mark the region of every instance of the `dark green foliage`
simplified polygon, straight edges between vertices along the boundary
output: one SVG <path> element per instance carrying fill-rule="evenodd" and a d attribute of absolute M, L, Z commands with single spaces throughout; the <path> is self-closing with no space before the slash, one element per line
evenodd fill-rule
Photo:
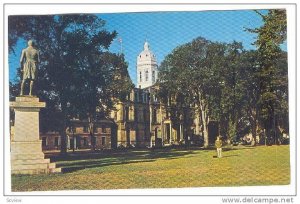
<path fill-rule="evenodd" d="M 250 131 L 254 137 L 262 133 L 264 128 L 268 137 L 273 143 L 278 141 L 280 133 L 279 129 L 288 132 L 288 90 L 287 67 L 287 54 L 280 49 L 280 45 L 286 38 L 286 18 L 284 10 L 270 10 L 266 16 L 262 16 L 265 23 L 262 27 L 249 31 L 258 33 L 258 38 L 256 42 L 258 49 L 254 51 L 248 51 L 244 50 L 242 44 L 235 41 L 229 44 L 214 42 L 209 41 L 203 38 L 198 38 L 189 43 L 180 46 L 175 49 L 165 58 L 160 67 L 160 93 L 158 94 L 163 102 L 171 106 L 171 118 L 174 124 L 178 124 L 182 119 L 186 115 L 190 117 L 199 117 L 204 138 L 204 144 L 205 146 L 214 141 L 208 141 L 207 132 L 208 124 L 210 120 L 215 120 L 219 121 L 219 128 L 220 134 L 230 140 L 234 140 Z M 185 109 L 190 109 L 195 108 L 195 115 L 185 114 Z M 184 123 L 185 127 L 190 128 L 192 123 Z"/>
<path fill-rule="evenodd" d="M 287 26 L 286 19 L 286 11 L 278 9 L 276 10 L 269 10 L 268 14 L 263 15 L 258 12 L 256 12 L 262 16 L 264 23 L 264 25 L 257 29 L 249 30 L 251 32 L 257 33 L 258 37 L 255 43 L 258 49 L 258 63 L 259 69 L 257 73 L 259 80 L 259 96 L 258 101 L 259 105 L 260 117 L 263 125 L 266 130 L 267 137 L 277 143 L 278 142 L 279 134 L 277 130 L 278 127 L 288 130 L 288 84 L 287 71 L 288 73 L 287 64 L 287 54 L 281 51 L 280 46 L 286 39 Z"/>
<path fill-rule="evenodd" d="M 41 130 L 46 131 L 50 130 L 59 131 L 62 138 L 62 151 L 65 152 L 65 138 L 66 130 L 70 125 L 70 120 L 75 117 L 89 120 L 91 125 L 99 114 L 103 116 L 107 115 L 114 105 L 114 98 L 120 97 L 119 93 L 129 92 L 131 83 L 128 76 L 126 63 L 123 56 L 110 53 L 108 49 L 111 43 L 118 33 L 114 32 L 109 32 L 104 29 L 104 21 L 94 15 L 86 14 L 72 15 L 23 16 L 9 16 L 9 50 L 12 51 L 18 39 L 34 39 L 40 52 L 41 64 L 40 62 L 36 93 L 39 98 L 47 103 L 47 108 L 41 111 Z M 123 79 L 126 86 L 122 87 L 112 87 L 117 82 L 123 84 Z M 114 74 L 119 73 L 123 76 L 117 79 Z M 91 137 L 93 133 L 91 130 Z"/>

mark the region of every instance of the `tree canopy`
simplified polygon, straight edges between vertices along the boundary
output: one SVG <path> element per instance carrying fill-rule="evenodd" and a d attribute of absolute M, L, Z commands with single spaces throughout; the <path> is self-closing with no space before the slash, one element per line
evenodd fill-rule
<path fill-rule="evenodd" d="M 265 16 L 256 11 L 263 19 L 264 23 L 262 27 L 247 30 L 258 34 L 256 42 L 257 50 L 245 50 L 240 42 L 227 43 L 213 42 L 200 37 L 188 43 L 177 47 L 165 58 L 160 67 L 160 95 L 163 101 L 173 107 L 173 117 L 170 117 L 175 123 L 185 116 L 184 108 L 195 108 L 194 117 L 199 118 L 201 126 L 202 135 L 204 138 L 204 146 L 208 146 L 210 142 L 208 136 L 208 126 L 211 119 L 219 122 L 219 133 L 230 141 L 236 140 L 239 135 L 251 132 L 254 138 L 262 133 L 264 128 L 266 136 L 271 143 L 277 143 L 279 140 L 280 129 L 288 132 L 288 109 L 287 64 L 287 53 L 281 50 L 280 46 L 286 39 L 286 19 L 285 10 L 270 10 Z M 188 123 L 184 123 L 187 128 L 190 128 Z"/>
<path fill-rule="evenodd" d="M 113 40 L 117 35 L 117 31 L 109 32 L 104 28 L 105 22 L 95 15 L 87 14 L 70 14 L 66 15 L 24 16 L 9 16 L 9 51 L 14 53 L 14 48 L 19 39 L 29 40 L 33 38 L 40 52 L 40 61 L 36 93 L 41 100 L 46 102 L 47 107 L 41 111 L 41 117 L 43 121 L 41 129 L 45 131 L 50 130 L 54 130 L 59 131 L 62 138 L 62 151 L 65 152 L 66 148 L 65 142 L 66 130 L 70 124 L 70 120 L 75 117 L 95 119 L 98 112 L 105 116 L 114 106 L 115 99 L 126 93 L 131 91 L 132 84 L 127 71 L 127 64 L 122 54 L 114 54 L 109 52 L 108 49 Z M 20 85 L 18 84 L 11 85 L 11 91 Z M 124 86 L 115 86 L 116 82 L 123 84 Z M 117 74 L 121 74 L 119 78 L 114 77 Z"/>

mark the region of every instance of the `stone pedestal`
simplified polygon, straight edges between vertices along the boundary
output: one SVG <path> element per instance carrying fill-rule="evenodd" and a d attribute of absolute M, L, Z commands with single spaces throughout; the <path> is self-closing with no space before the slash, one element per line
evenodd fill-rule
<path fill-rule="evenodd" d="M 42 143 L 39 137 L 39 112 L 41 108 L 45 107 L 46 104 L 43 102 L 39 102 L 39 98 L 30 96 L 23 96 L 21 97 L 16 97 L 16 102 L 10 102 L 10 107 L 14 109 L 15 115 L 14 134 L 11 140 L 11 166 L 12 174 L 31 174 L 48 173 L 52 173 L 61 172 L 61 168 L 56 168 L 55 163 L 50 163 L 50 159 L 44 159 L 44 154 L 42 151 Z"/>

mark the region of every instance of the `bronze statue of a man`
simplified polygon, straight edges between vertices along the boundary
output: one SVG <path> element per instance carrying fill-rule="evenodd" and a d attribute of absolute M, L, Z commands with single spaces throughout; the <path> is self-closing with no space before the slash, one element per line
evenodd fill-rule
<path fill-rule="evenodd" d="M 28 47 L 22 50 L 21 59 L 20 57 L 21 72 L 23 72 L 23 76 L 21 84 L 21 90 L 20 95 L 23 95 L 24 93 L 24 85 L 26 80 L 30 80 L 30 89 L 29 93 L 30 97 L 32 94 L 32 90 L 34 82 L 37 76 L 37 72 L 39 60 L 39 52 L 34 46 L 34 44 L 32 40 L 29 40 L 28 43 Z"/>

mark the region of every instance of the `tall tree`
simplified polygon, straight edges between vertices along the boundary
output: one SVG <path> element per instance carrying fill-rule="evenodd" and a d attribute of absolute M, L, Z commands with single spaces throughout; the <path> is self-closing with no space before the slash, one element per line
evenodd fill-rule
<path fill-rule="evenodd" d="M 95 116 L 95 112 L 99 111 L 105 114 L 113 107 L 113 98 L 115 93 L 109 88 L 113 79 L 113 75 L 116 69 L 116 61 L 118 61 L 117 65 L 125 64 L 123 56 L 117 56 L 108 52 L 108 49 L 112 41 L 117 35 L 115 31 L 109 32 L 104 29 L 105 22 L 95 15 L 87 14 L 73 15 L 56 15 L 34 16 L 9 16 L 9 49 L 12 53 L 18 39 L 34 39 L 40 51 L 41 63 L 39 67 L 39 74 L 37 84 L 38 88 L 36 93 L 42 100 L 46 102 L 47 107 L 41 111 L 42 125 L 42 130 L 54 130 L 59 131 L 61 138 L 61 149 L 62 153 L 66 153 L 66 130 L 70 125 L 70 120 L 75 117 L 88 118 L 91 122 Z"/>
<path fill-rule="evenodd" d="M 227 136 L 228 141 L 233 141 L 231 140 L 236 139 L 238 122 L 241 112 L 242 105 L 241 101 L 244 93 L 241 90 L 241 83 L 240 83 L 242 79 L 240 74 L 241 62 L 240 58 L 243 51 L 242 43 L 234 42 L 226 45 L 226 49 L 224 55 L 225 66 L 221 68 L 223 75 L 221 83 L 222 87 L 222 93 L 221 102 L 223 118 L 226 127 L 226 131 L 224 131 Z"/>
<path fill-rule="evenodd" d="M 243 93 L 243 97 L 241 103 L 243 107 L 242 111 L 243 113 L 243 120 L 246 124 L 249 123 L 251 128 L 251 132 L 253 137 L 253 144 L 255 144 L 255 140 L 256 136 L 262 132 L 262 128 L 261 123 L 259 119 L 259 103 L 258 105 L 259 97 L 259 80 L 258 73 L 259 69 L 258 60 L 258 52 L 253 50 L 251 51 L 244 51 L 241 56 L 241 65 L 239 74 L 242 79 L 240 83 L 241 87 L 241 92 Z"/>
<path fill-rule="evenodd" d="M 195 117 L 199 117 L 201 124 L 201 129 L 204 140 L 204 145 L 206 148 L 209 144 L 208 131 L 208 125 L 211 117 L 217 117 L 218 113 L 213 107 L 217 107 L 215 98 L 220 95 L 219 82 L 221 72 L 217 72 L 224 61 L 224 45 L 219 43 L 213 43 L 203 38 L 197 38 L 191 42 L 178 47 L 169 55 L 166 58 L 160 66 L 160 76 L 162 91 L 168 90 L 167 94 L 171 96 L 171 101 L 177 105 L 176 107 L 184 113 L 184 109 L 193 107 L 196 113 Z M 192 114 L 188 114 L 190 118 Z"/>
<path fill-rule="evenodd" d="M 258 34 L 255 44 L 258 48 L 258 55 L 259 69 L 258 76 L 260 81 L 259 88 L 259 96 L 260 116 L 268 137 L 273 143 L 278 141 L 277 127 L 279 124 L 279 113 L 282 109 L 282 104 L 286 108 L 287 100 L 287 61 L 283 63 L 279 63 L 279 61 L 283 56 L 280 46 L 286 39 L 287 26 L 286 15 L 286 10 L 276 9 L 274 10 L 269 10 L 266 15 L 256 11 L 262 18 L 264 23 L 261 27 L 254 29 L 247 29 L 250 31 Z"/>

